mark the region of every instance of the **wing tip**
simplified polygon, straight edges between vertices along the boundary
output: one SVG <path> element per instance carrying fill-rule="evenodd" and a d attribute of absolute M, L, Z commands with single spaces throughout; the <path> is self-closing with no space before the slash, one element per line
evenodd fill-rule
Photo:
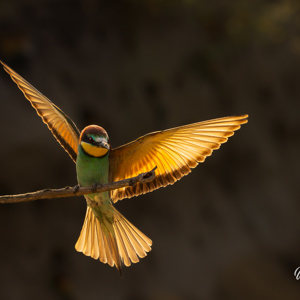
<path fill-rule="evenodd" d="M 4 70 L 11 76 L 12 70 L 8 65 L 1 60 L 0 59 L 0 63 L 2 64 Z"/>
<path fill-rule="evenodd" d="M 7 66 L 0 58 L 0 62 L 3 66 L 3 67 Z"/>
<path fill-rule="evenodd" d="M 240 121 L 241 123 L 239 124 L 244 124 L 248 123 L 249 114 L 248 116 L 248 114 L 244 114 L 239 116 L 240 117 Z"/>

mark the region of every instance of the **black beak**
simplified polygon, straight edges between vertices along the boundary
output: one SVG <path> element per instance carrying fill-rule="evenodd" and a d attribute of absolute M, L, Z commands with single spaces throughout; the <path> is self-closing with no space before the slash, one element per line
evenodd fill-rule
<path fill-rule="evenodd" d="M 110 146 L 107 142 L 103 141 L 99 141 L 101 142 L 97 143 L 97 146 L 100 147 L 104 148 L 108 150 L 110 150 Z"/>

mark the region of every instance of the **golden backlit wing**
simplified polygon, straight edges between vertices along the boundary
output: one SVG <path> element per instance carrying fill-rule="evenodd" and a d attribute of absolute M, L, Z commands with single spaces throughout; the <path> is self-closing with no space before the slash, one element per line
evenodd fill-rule
<path fill-rule="evenodd" d="M 248 115 L 241 115 L 210 120 L 191 124 L 145 135 L 132 142 L 110 151 L 110 182 L 116 181 L 136 176 L 140 173 L 149 171 L 157 166 L 155 179 L 152 182 L 140 184 L 111 191 L 111 196 L 114 202 L 126 198 L 143 194 L 175 182 L 191 172 L 191 168 L 195 168 L 199 162 L 203 162 L 207 156 L 211 155 L 213 150 L 218 149 L 222 143 L 225 143 L 229 137 L 233 135 L 235 131 L 239 129 L 241 125 L 247 123 L 247 119 Z"/>
<path fill-rule="evenodd" d="M 25 97 L 29 100 L 31 104 L 35 109 L 37 113 L 48 127 L 54 136 L 61 145 L 70 156 L 75 163 L 78 149 L 79 137 L 80 133 L 76 126 L 70 118 L 66 115 L 54 104 L 46 97 L 36 89 L 23 78 L 13 70 L 4 63 L 0 61 L 3 66 L 5 71 L 9 74 L 12 79 L 23 93 Z"/>

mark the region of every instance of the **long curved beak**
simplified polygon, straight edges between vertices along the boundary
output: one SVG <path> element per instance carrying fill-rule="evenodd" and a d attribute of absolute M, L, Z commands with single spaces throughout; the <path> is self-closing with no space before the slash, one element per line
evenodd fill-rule
<path fill-rule="evenodd" d="M 101 141 L 97 142 L 97 146 L 104 148 L 108 150 L 110 150 L 110 145 L 106 142 L 103 140 L 99 140 Z"/>

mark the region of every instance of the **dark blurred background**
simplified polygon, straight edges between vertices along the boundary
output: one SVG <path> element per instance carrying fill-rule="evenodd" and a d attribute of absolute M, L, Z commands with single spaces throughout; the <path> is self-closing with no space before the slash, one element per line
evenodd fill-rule
<path fill-rule="evenodd" d="M 63 1 L 59 0 L 1 0 L 0 5 L 0 58 L 13 68 L 70 116 L 80 129 L 92 123 L 102 126 L 108 131 L 113 148 L 149 132 L 218 117 L 249 113 L 249 122 L 224 145 L 189 175 L 174 185 L 148 194 L 119 202 L 116 206 L 130 221 L 153 240 L 153 250 L 139 263 L 123 270 L 124 278 L 120 279 L 117 270 L 76 252 L 74 246 L 82 226 L 86 207 L 84 197 L 40 201 L 29 203 L 0 206 L 0 299 L 136 299 L 157 300 L 203 299 L 207 300 L 252 299 L 300 299 L 300 282 L 295 279 L 294 272 L 300 265 L 299 141 L 300 75 L 300 1 L 289 1 L 153 0 L 98 1 L 94 0 Z M 0 194 L 15 194 L 76 184 L 75 166 L 3 69 L 0 73 L 1 166 Z"/>

